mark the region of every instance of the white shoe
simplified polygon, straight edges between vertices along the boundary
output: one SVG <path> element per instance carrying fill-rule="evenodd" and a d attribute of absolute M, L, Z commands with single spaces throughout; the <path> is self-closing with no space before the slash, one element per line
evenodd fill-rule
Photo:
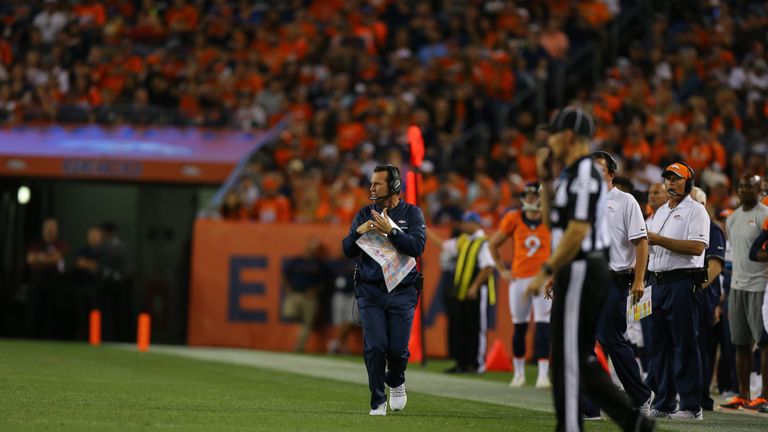
<path fill-rule="evenodd" d="M 536 388 L 541 389 L 546 389 L 551 388 L 551 383 L 548 377 L 549 376 L 544 375 L 542 376 L 538 376 L 535 386 Z"/>
<path fill-rule="evenodd" d="M 649 412 L 648 417 L 651 418 L 667 418 L 672 414 L 668 412 L 655 409 L 651 409 Z"/>
<path fill-rule="evenodd" d="M 649 398 L 639 407 L 639 409 L 642 415 L 648 417 L 650 416 L 651 407 L 654 400 L 654 393 L 651 391 Z"/>
<path fill-rule="evenodd" d="M 603 420 L 603 417 L 601 415 L 593 416 L 589 416 L 583 415 L 582 417 L 583 421 L 599 421 Z"/>
<path fill-rule="evenodd" d="M 374 416 L 386 416 L 387 402 L 385 401 L 384 403 L 380 404 L 377 408 L 373 409 L 370 410 L 369 415 Z"/>
<path fill-rule="evenodd" d="M 669 415 L 669 419 L 680 420 L 692 420 L 703 421 L 703 412 L 701 409 L 695 413 L 691 411 L 685 411 L 679 410 Z"/>
<path fill-rule="evenodd" d="M 525 376 L 525 375 L 520 374 L 522 375 L 515 375 L 509 385 L 510 387 L 514 388 L 518 388 L 524 386 L 526 381 Z"/>
<path fill-rule="evenodd" d="M 390 408 L 394 411 L 398 411 L 402 410 L 406 405 L 407 397 L 405 385 L 404 383 L 399 386 L 394 388 L 390 388 L 390 396 L 389 400 Z"/>

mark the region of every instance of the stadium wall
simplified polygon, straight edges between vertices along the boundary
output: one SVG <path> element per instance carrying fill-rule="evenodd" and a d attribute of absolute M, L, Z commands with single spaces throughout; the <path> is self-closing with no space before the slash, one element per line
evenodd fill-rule
<path fill-rule="evenodd" d="M 188 344 L 196 346 L 221 346 L 286 351 L 293 349 L 299 329 L 299 325 L 280 319 L 280 304 L 282 296 L 281 265 L 284 259 L 301 254 L 309 238 L 315 237 L 327 246 L 332 257 L 341 256 L 341 240 L 347 233 L 347 228 L 336 225 L 314 224 L 261 224 L 198 219 L 194 226 L 188 323 Z M 440 272 L 439 255 L 440 249 L 428 242 L 424 257 L 425 284 L 424 289 L 425 334 L 428 356 L 443 357 L 447 355 L 446 342 L 446 320 L 437 286 Z M 507 346 L 512 334 L 508 305 L 506 286 L 498 290 L 497 306 L 490 313 L 489 346 L 497 338 Z M 334 336 L 328 331 L 315 331 L 307 344 L 308 351 L 325 352 L 327 341 Z M 361 351 L 359 340 L 353 340 L 353 351 Z M 437 228 L 437 232 L 447 239 L 448 230 Z"/>

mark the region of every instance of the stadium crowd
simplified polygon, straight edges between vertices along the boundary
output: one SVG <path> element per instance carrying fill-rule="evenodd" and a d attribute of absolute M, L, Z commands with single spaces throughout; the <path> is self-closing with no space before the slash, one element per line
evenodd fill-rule
<path fill-rule="evenodd" d="M 406 126 L 414 123 L 422 128 L 427 150 L 424 190 L 432 218 L 445 206 L 465 207 L 480 213 L 488 223 L 496 223 L 505 209 L 518 204 L 513 193 L 535 177 L 534 153 L 547 137 L 535 127 L 540 120 L 526 104 L 511 105 L 511 100 L 538 85 L 552 85 L 553 68 L 564 63 L 573 49 L 605 38 L 605 28 L 625 5 L 608 0 L 468 1 L 322 0 L 285 2 L 275 5 L 261 1 L 46 0 L 29 3 L 15 0 L 0 5 L 0 122 L 6 124 L 60 122 L 160 124 L 253 128 L 269 127 L 290 114 L 290 123 L 277 142 L 258 154 L 224 208 L 224 217 L 278 220 L 347 222 L 366 195 L 356 187 L 365 182 L 377 160 L 401 165 L 407 159 Z M 626 165 L 623 170 L 640 192 L 659 178 L 660 167 L 680 156 L 690 162 L 711 199 L 711 213 L 734 205 L 732 182 L 743 172 L 765 173 L 768 70 L 764 39 L 768 8 L 764 3 L 690 1 L 675 14 L 657 14 L 647 37 L 637 40 L 597 85 L 580 88 L 572 102 L 589 110 L 598 121 L 595 146 L 619 156 Z"/>

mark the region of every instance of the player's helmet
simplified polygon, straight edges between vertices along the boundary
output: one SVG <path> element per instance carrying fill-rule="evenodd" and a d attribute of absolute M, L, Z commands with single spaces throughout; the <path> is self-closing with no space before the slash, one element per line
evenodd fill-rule
<path fill-rule="evenodd" d="M 520 195 L 522 203 L 522 211 L 540 211 L 540 184 L 537 182 L 527 182 Z M 536 196 L 535 201 L 529 201 L 525 198 L 532 194 Z"/>

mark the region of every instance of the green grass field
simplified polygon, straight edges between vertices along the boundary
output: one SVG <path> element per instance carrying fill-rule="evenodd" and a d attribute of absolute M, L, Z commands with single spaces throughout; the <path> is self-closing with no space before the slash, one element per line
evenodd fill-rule
<path fill-rule="evenodd" d="M 189 349 L 184 347 L 153 347 L 150 353 L 139 353 L 129 346 L 105 346 L 94 348 L 84 344 L 1 340 L 0 345 L 0 431 L 87 431 L 165 430 L 182 431 L 296 431 L 417 430 L 421 432 L 460 430 L 546 431 L 554 429 L 554 418 L 547 405 L 548 392 L 529 388 L 515 394 L 506 386 L 509 374 L 487 374 L 483 377 L 450 377 L 417 368 L 409 368 L 409 403 L 404 411 L 381 417 L 367 416 L 369 395 L 361 359 L 268 353 L 244 350 Z M 747 423 L 709 422 L 713 428 L 689 430 L 722 430 L 730 425 L 731 430 L 767 430 L 768 420 L 749 417 Z M 617 430 L 609 421 L 588 423 L 588 430 L 600 431 Z M 448 363 L 430 362 L 429 369 L 441 370 Z M 526 409 L 511 405 L 526 405 L 527 398 L 536 409 Z M 726 415 L 730 420 L 746 416 Z M 756 425 L 744 429 L 741 425 Z"/>

